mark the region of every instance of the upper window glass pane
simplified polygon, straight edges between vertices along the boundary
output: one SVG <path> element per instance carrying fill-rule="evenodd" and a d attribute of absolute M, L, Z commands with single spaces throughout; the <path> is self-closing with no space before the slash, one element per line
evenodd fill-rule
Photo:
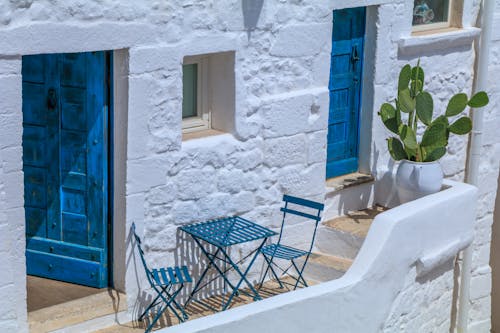
<path fill-rule="evenodd" d="M 187 65 L 183 65 L 183 97 L 182 114 L 182 118 L 196 117 L 198 115 L 197 108 L 197 99 L 198 91 L 197 93 L 198 70 L 198 64 L 189 64 Z"/>
<path fill-rule="evenodd" d="M 448 21 L 450 1 L 448 0 L 414 0 L 413 21 L 413 26 L 419 26 L 427 24 L 440 23 L 447 23 Z"/>

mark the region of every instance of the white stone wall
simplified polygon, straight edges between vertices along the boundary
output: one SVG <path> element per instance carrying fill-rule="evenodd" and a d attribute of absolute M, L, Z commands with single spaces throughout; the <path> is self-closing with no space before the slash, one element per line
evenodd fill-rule
<path fill-rule="evenodd" d="M 24 251 L 25 243 L 24 228 L 23 185 L 22 162 L 20 158 L 22 153 L 21 144 L 22 121 L 21 102 L 21 58 L 8 58 L 0 60 L 0 89 L 4 96 L 0 101 L 0 123 L 2 128 L 0 132 L 0 259 L 1 268 L 0 273 L 0 329 L 7 331 L 27 331 L 26 300 L 25 258 Z"/>
<path fill-rule="evenodd" d="M 115 221 L 115 242 L 126 242 L 125 234 L 134 220 L 145 241 L 149 263 L 163 265 L 182 260 L 176 228 L 182 224 L 232 214 L 241 214 L 262 224 L 275 227 L 279 224 L 279 203 L 283 192 L 323 200 L 325 193 L 325 152 L 328 109 L 328 84 L 331 42 L 331 10 L 348 6 L 368 6 L 367 40 L 362 122 L 370 130 L 362 133 L 362 169 L 372 171 L 380 180 L 395 167 L 387 152 L 385 140 L 388 134 L 376 115 L 379 105 L 395 97 L 396 82 L 400 67 L 409 61 L 414 65 L 419 57 L 426 72 L 426 87 L 435 97 L 435 109 L 443 113 L 450 95 L 461 91 L 471 93 L 474 56 L 471 39 L 464 32 L 415 47 L 410 46 L 416 41 L 410 37 L 413 0 L 299 1 L 214 0 L 170 1 L 97 1 L 3 0 L 0 4 L 0 78 L 2 128 L 0 146 L 3 167 L 0 177 L 6 216 L 0 215 L 0 228 L 8 228 L 13 246 L 9 247 L 8 265 L 19 276 L 24 276 L 24 217 L 22 197 L 20 55 L 53 52 L 76 52 L 107 49 L 128 49 L 128 83 L 120 95 L 129 97 L 127 108 L 118 107 L 114 113 L 126 113 L 126 121 L 116 126 L 127 130 L 127 139 L 115 143 L 127 153 L 125 164 L 115 166 L 126 173 L 126 188 L 123 200 L 125 220 Z M 235 51 L 235 129 L 233 133 L 182 142 L 181 136 L 182 60 L 185 55 Z M 472 322 L 483 327 L 489 326 L 489 289 L 490 273 L 488 269 L 489 237 L 496 183 L 487 180 L 498 174 L 498 141 L 493 122 L 498 117 L 493 111 L 496 100 L 491 103 L 487 113 L 483 174 L 475 248 Z M 463 179 L 468 137 L 455 137 L 451 140 L 449 153 L 442 161 L 446 177 L 457 180 Z M 5 279 L 11 284 L 0 288 L 0 298 L 12 291 L 20 300 L 14 311 L 11 306 L 4 316 L 24 329 L 26 315 L 23 302 L 25 291 L 23 279 Z M 132 249 L 128 246 L 127 255 L 116 253 L 115 266 L 128 267 L 126 276 L 115 277 L 118 288 L 126 289 L 130 303 L 134 302 L 139 290 L 135 271 L 127 260 Z M 479 0 L 464 0 L 463 26 L 475 26 Z M 376 201 L 385 203 L 390 183 L 382 181 L 376 190 Z M 436 282 L 436 288 L 447 294 L 450 289 L 450 283 Z M 491 57 L 496 67 L 498 53 Z M 438 281 L 451 279 L 447 273 Z"/>

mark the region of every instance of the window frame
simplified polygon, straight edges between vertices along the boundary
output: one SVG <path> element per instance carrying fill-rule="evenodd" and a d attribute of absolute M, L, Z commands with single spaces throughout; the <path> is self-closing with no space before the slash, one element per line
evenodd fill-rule
<path fill-rule="evenodd" d="M 184 65 L 189 65 L 196 64 L 198 69 L 197 72 L 197 90 L 196 94 L 197 100 L 197 116 L 182 118 L 182 132 L 187 133 L 211 129 L 211 111 L 209 105 L 209 93 L 208 89 L 209 75 L 209 56 L 185 56 L 182 66 L 182 75 L 184 75 Z"/>
<path fill-rule="evenodd" d="M 445 22 L 439 22 L 427 24 L 413 25 L 412 23 L 412 32 L 420 32 L 424 31 L 444 29 L 448 28 L 453 27 L 453 23 L 454 21 L 453 16 L 455 15 L 455 11 L 453 7 L 456 2 L 456 0 L 449 0 L 448 3 L 448 10 L 447 21 Z M 412 21 L 413 19 L 413 12 L 414 8 L 413 6 L 412 13 Z"/>

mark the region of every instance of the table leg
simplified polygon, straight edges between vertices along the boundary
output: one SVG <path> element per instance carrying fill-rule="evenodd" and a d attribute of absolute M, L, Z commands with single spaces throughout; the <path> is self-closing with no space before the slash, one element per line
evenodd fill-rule
<path fill-rule="evenodd" d="M 185 304 L 185 307 L 190 302 L 195 293 L 199 291 L 198 288 L 201 282 L 212 265 L 216 269 L 219 274 L 224 280 L 224 282 L 228 284 L 234 291 L 235 287 L 226 277 L 224 272 L 217 265 L 214 260 L 214 259 L 220 251 L 223 253 L 225 258 L 228 258 L 227 253 L 221 248 L 217 246 L 217 251 L 213 254 L 209 253 L 202 245 L 200 241 L 195 237 L 193 238 L 209 261 L 209 264 L 200 277 L 189 297 Z"/>
<path fill-rule="evenodd" d="M 244 281 L 252 291 L 254 295 L 254 301 L 262 299 L 256 290 L 246 277 L 250 269 L 255 261 L 257 257 L 260 252 L 260 250 L 266 241 L 267 239 L 266 237 L 260 245 L 255 252 L 255 254 L 244 273 L 241 272 L 241 271 L 225 251 L 221 251 L 226 258 L 240 276 L 241 278 L 235 288 L 233 288 L 233 291 L 225 305 L 224 305 L 222 310 L 225 310 L 229 306 L 231 301 L 238 291 L 238 289 L 243 282 Z"/>
<path fill-rule="evenodd" d="M 199 291 L 198 288 L 203 280 L 203 279 L 211 267 L 213 263 L 213 260 L 211 260 L 199 241 L 194 237 L 193 238 L 196 242 L 202 251 L 209 260 L 209 264 L 208 265 L 202 273 L 199 279 L 196 283 L 188 298 L 189 299 L 185 302 L 184 307 L 186 307 L 191 300 L 195 293 Z M 214 256 L 216 256 L 220 251 L 220 249 L 219 249 L 215 252 Z"/>

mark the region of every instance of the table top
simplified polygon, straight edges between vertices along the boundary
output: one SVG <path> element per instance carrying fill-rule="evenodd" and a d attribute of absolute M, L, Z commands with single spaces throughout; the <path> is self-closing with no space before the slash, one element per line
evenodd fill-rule
<path fill-rule="evenodd" d="M 267 228 L 238 216 L 232 216 L 204 222 L 186 225 L 179 228 L 183 231 L 216 246 L 224 247 L 247 242 L 277 235 L 277 233 Z"/>

